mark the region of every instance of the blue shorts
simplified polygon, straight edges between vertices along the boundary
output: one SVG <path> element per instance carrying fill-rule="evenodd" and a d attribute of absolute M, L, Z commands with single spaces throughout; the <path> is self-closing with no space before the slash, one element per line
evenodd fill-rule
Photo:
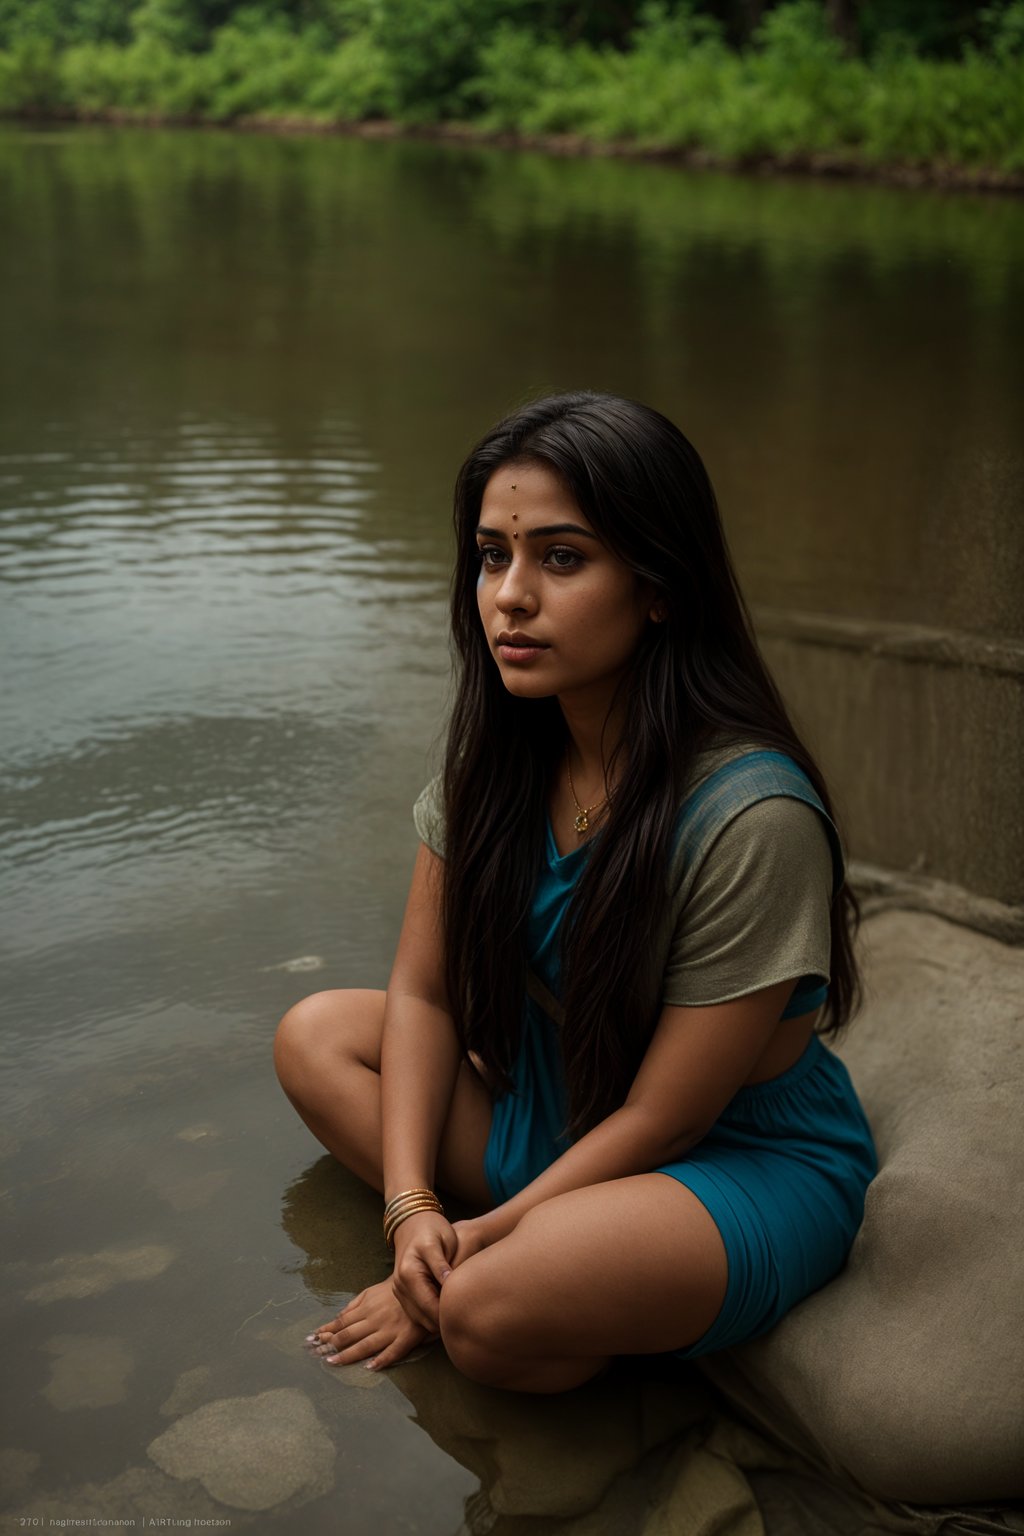
<path fill-rule="evenodd" d="M 814 1035 L 800 1059 L 779 1077 L 739 1090 L 710 1131 L 684 1158 L 656 1169 L 688 1187 L 707 1208 L 723 1238 L 728 1262 L 727 1294 L 715 1322 L 694 1344 L 671 1354 L 683 1360 L 748 1341 L 770 1329 L 794 1306 L 841 1270 L 863 1217 L 865 1192 L 878 1167 L 872 1134 L 845 1065 Z M 496 1100 L 484 1168 L 496 1202 L 503 1202 L 531 1181 L 565 1149 L 558 1135 L 561 1111 L 556 1084 L 530 1078 L 532 1030 L 526 1030 L 516 1074 L 518 1092 Z"/>

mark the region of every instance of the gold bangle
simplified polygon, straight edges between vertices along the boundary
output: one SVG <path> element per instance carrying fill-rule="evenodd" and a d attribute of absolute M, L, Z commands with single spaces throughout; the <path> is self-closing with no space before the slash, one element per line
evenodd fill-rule
<path fill-rule="evenodd" d="M 385 1209 L 383 1224 L 385 1242 L 390 1249 L 394 1247 L 393 1236 L 398 1226 L 409 1217 L 422 1211 L 432 1211 L 444 1216 L 444 1209 L 434 1191 L 423 1189 L 404 1191 L 389 1201 Z"/>
<path fill-rule="evenodd" d="M 436 1198 L 432 1189 L 426 1188 L 414 1188 L 399 1193 L 392 1197 L 392 1199 L 385 1204 L 385 1215 L 394 1207 L 411 1196 L 418 1195 L 427 1195 Z"/>
<path fill-rule="evenodd" d="M 389 1204 L 384 1213 L 383 1218 L 385 1225 L 394 1217 L 404 1211 L 422 1204 L 433 1206 L 440 1203 L 432 1192 L 424 1192 L 422 1193 L 411 1193 Z"/>
<path fill-rule="evenodd" d="M 436 1197 L 421 1197 L 416 1199 L 405 1202 L 401 1208 L 388 1212 L 383 1221 L 385 1234 L 400 1220 L 413 1213 L 423 1209 L 433 1210 L 443 1215 L 443 1208 Z"/>
<path fill-rule="evenodd" d="M 394 1249 L 394 1234 L 404 1221 L 413 1215 L 428 1212 L 434 1214 L 442 1214 L 436 1207 L 430 1206 L 423 1207 L 403 1212 L 391 1223 L 385 1234 L 385 1240 L 388 1248 Z"/>

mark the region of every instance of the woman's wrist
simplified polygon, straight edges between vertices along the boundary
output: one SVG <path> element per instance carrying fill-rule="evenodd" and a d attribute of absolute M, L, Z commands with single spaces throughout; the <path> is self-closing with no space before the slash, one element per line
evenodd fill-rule
<path fill-rule="evenodd" d="M 509 1234 L 517 1224 L 515 1219 L 508 1219 L 505 1206 L 500 1206 L 469 1220 L 465 1225 L 471 1225 L 476 1233 L 482 1238 L 484 1246 L 489 1246 Z"/>
<path fill-rule="evenodd" d="M 385 1241 L 388 1247 L 394 1248 L 395 1233 L 414 1216 L 426 1213 L 436 1214 L 444 1218 L 445 1212 L 439 1199 L 430 1187 L 418 1186 L 398 1192 L 386 1203 L 383 1218 L 383 1228 Z"/>
<path fill-rule="evenodd" d="M 448 1226 L 452 1225 L 449 1218 L 442 1213 L 431 1209 L 425 1209 L 415 1213 L 406 1219 L 395 1231 L 393 1235 L 393 1246 L 396 1251 L 407 1242 L 414 1239 L 417 1233 L 421 1232 L 425 1224 L 420 1218 L 429 1217 Z"/>

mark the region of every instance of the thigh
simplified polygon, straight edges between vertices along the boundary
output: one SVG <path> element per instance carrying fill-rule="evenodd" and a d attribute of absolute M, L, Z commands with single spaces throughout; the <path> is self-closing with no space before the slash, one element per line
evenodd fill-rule
<path fill-rule="evenodd" d="M 706 1208 L 690 1190 L 663 1174 L 653 1173 L 603 1183 L 556 1197 L 529 1211 L 511 1235 L 465 1262 L 445 1283 L 442 1307 L 475 1314 L 503 1348 L 530 1356 L 607 1355 L 665 1352 L 689 1346 L 709 1329 L 721 1309 L 727 1288 L 728 1268 L 723 1238 Z"/>

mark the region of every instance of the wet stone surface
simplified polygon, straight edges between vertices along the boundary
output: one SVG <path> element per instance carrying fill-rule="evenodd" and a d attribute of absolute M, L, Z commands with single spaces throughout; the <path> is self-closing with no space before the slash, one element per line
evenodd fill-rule
<path fill-rule="evenodd" d="M 25 1292 L 26 1300 L 39 1303 L 74 1300 L 98 1295 L 120 1284 L 152 1280 L 163 1272 L 172 1262 L 175 1256 L 173 1250 L 164 1244 L 147 1244 L 137 1247 L 109 1249 L 98 1252 L 63 1255 L 44 1265 L 39 1266 L 39 1277 Z"/>
<path fill-rule="evenodd" d="M 180 1419 L 147 1447 L 149 1455 L 162 1471 L 178 1479 L 198 1479 L 210 1495 L 228 1507 L 252 1511 L 266 1510 L 302 1495 L 307 1499 L 328 1491 L 333 1482 L 334 1447 L 308 1396 L 294 1388 L 276 1388 L 249 1398 L 222 1399 L 205 1405 Z"/>
<path fill-rule="evenodd" d="M 135 1361 L 125 1342 L 116 1337 L 80 1335 L 55 1335 L 43 1347 L 54 1358 L 49 1382 L 42 1389 L 43 1395 L 52 1406 L 63 1411 L 111 1406 L 127 1399 L 129 1380 L 135 1367 Z"/>

